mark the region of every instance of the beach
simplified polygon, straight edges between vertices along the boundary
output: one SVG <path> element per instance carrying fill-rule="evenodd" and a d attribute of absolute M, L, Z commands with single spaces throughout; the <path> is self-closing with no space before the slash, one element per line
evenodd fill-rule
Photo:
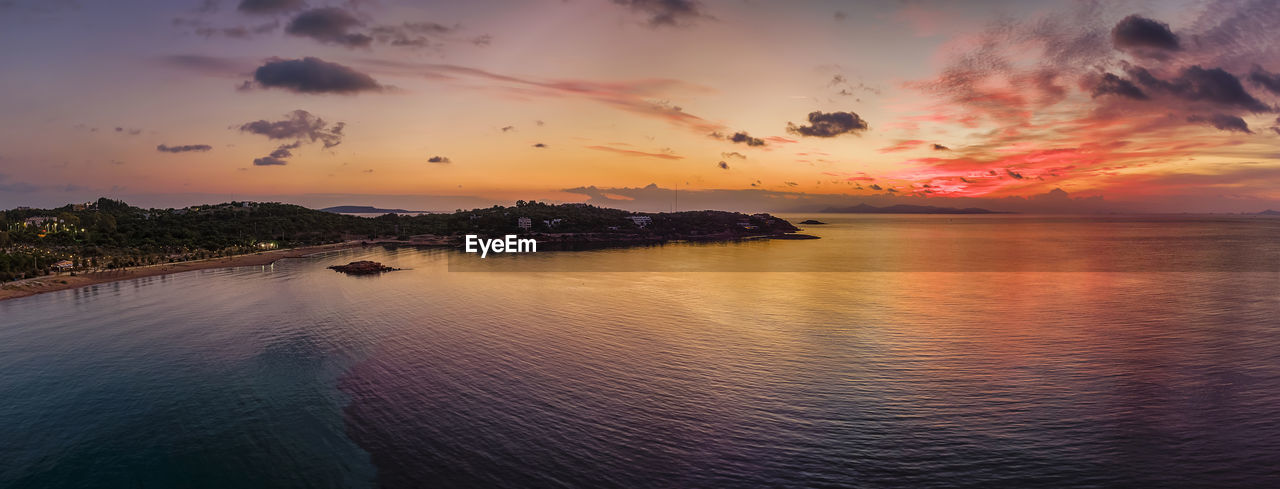
<path fill-rule="evenodd" d="M 360 246 L 362 241 L 346 241 L 346 242 L 269 251 L 226 257 L 142 266 L 123 269 L 75 274 L 65 273 L 49 275 L 0 284 L 0 301 L 10 299 L 116 281 L 207 269 L 250 266 L 260 266 L 270 264 L 280 259 L 300 257 L 331 251 Z"/>

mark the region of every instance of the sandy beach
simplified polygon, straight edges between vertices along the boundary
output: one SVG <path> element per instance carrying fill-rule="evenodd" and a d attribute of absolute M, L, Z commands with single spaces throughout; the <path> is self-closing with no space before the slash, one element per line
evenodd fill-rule
<path fill-rule="evenodd" d="M 250 254 L 173 263 L 160 264 L 116 270 L 88 273 L 50 275 L 11 282 L 0 285 L 0 300 L 4 300 L 122 280 L 215 268 L 267 265 L 283 258 L 301 257 L 323 252 L 360 246 L 362 241 L 350 241 L 340 243 L 261 252 Z"/>

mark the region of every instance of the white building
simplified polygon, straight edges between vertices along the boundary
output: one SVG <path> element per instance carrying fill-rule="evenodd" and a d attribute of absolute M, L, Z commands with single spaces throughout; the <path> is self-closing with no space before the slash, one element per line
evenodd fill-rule
<path fill-rule="evenodd" d="M 532 227 L 532 222 L 531 218 L 527 217 L 519 217 L 517 221 L 518 227 L 524 230 L 528 230 Z"/>
<path fill-rule="evenodd" d="M 647 226 L 652 223 L 652 218 L 649 216 L 638 215 L 634 216 L 628 216 L 627 218 L 631 220 L 635 225 L 642 228 Z"/>

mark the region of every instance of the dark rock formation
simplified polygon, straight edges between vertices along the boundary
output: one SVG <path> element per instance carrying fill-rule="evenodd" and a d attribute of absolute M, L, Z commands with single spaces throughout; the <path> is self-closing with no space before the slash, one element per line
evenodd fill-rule
<path fill-rule="evenodd" d="M 398 270 L 394 268 L 385 266 L 380 263 L 371 261 L 357 261 L 344 265 L 336 265 L 328 267 L 329 268 L 344 273 L 355 275 L 366 275 Z"/>

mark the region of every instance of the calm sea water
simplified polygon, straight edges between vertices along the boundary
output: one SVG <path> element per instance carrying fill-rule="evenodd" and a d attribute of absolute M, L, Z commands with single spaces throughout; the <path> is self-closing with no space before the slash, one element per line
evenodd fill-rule
<path fill-rule="evenodd" d="M 691 244 L 500 257 L 487 270 L 522 269 L 521 273 L 461 272 L 470 257 L 446 250 L 364 248 L 250 268 L 212 270 L 133 280 L 0 302 L 0 488 L 246 487 L 1280 487 L 1280 220 L 1240 218 L 1081 219 L 1016 216 L 818 216 L 832 224 L 806 230 L 824 240 Z M 348 277 L 323 267 L 367 258 L 406 269 L 376 277 Z"/>

